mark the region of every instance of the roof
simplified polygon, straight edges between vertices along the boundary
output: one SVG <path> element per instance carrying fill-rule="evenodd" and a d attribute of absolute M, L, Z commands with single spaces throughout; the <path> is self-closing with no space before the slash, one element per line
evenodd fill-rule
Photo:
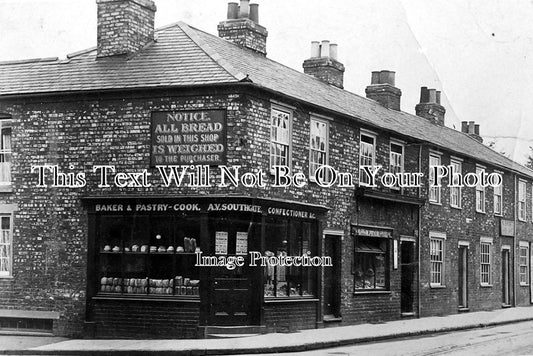
<path fill-rule="evenodd" d="M 466 134 L 447 127 L 434 124 L 423 118 L 407 113 L 388 109 L 374 101 L 325 83 L 311 76 L 282 65 L 248 49 L 179 22 L 156 30 L 157 39 L 133 56 L 127 57 L 96 60 L 96 48 L 72 54 L 64 60 L 54 58 L 0 63 L 0 97 L 14 95 L 114 89 L 157 88 L 217 84 L 238 83 L 248 75 L 253 85 L 277 92 L 294 99 L 312 104 L 355 119 L 375 127 L 419 140 L 466 157 L 533 177 L 533 171 L 494 151 Z"/>

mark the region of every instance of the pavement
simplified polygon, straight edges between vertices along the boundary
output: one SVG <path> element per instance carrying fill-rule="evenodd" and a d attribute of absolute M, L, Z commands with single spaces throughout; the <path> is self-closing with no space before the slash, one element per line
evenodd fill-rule
<path fill-rule="evenodd" d="M 275 333 L 239 338 L 171 340 L 105 340 L 73 339 L 57 342 L 57 338 L 50 338 L 49 343 L 41 340 L 38 346 L 29 342 L 26 346 L 19 343 L 19 347 L 13 347 L 13 343 L 3 341 L 16 336 L 0 336 L 0 354 L 9 355 L 126 355 L 130 356 L 143 355 L 171 355 L 176 356 L 253 354 L 268 353 L 294 352 L 342 346 L 353 344 L 455 331 L 515 323 L 533 320 L 533 306 L 502 309 L 485 312 L 475 312 L 439 317 L 429 317 L 417 319 L 407 319 L 377 324 L 366 324 L 299 331 L 294 333 Z"/>

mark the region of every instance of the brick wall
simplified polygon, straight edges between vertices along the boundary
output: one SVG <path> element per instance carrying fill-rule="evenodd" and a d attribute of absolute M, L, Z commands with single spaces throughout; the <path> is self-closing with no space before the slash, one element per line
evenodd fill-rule
<path fill-rule="evenodd" d="M 301 302 L 297 303 L 284 303 L 266 304 L 264 308 L 264 319 L 268 332 L 289 332 L 298 330 L 311 329 L 315 328 L 317 319 L 316 312 L 316 302 Z"/>

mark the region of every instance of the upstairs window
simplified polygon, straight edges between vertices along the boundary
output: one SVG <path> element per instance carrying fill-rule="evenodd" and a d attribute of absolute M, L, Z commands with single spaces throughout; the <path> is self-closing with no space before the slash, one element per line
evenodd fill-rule
<path fill-rule="evenodd" d="M 503 178 L 502 180 L 502 184 L 496 187 L 494 187 L 494 214 L 497 215 L 502 215 L 503 211 L 502 206 L 503 208 Z"/>
<path fill-rule="evenodd" d="M 11 135 L 12 131 L 11 127 L 12 123 L 10 119 L 0 119 L 0 185 L 7 185 L 11 184 L 11 170 L 12 160 L 11 139 Z"/>
<path fill-rule="evenodd" d="M 360 168 L 359 173 L 360 181 L 360 185 L 370 185 L 370 178 L 366 172 L 361 168 L 365 166 L 372 168 L 375 164 L 375 147 L 376 141 L 375 136 L 369 135 L 370 134 L 361 133 L 360 140 Z"/>
<path fill-rule="evenodd" d="M 404 169 L 404 146 L 398 143 L 391 142 L 390 147 L 390 168 L 389 172 L 393 174 L 402 173 Z M 392 189 L 400 189 L 399 184 Z"/>
<path fill-rule="evenodd" d="M 290 166 L 290 127 L 292 114 L 288 111 L 273 107 L 271 113 L 271 129 L 270 152 L 270 167 L 272 171 L 274 166 Z"/>
<path fill-rule="evenodd" d="M 521 180 L 519 180 L 518 187 L 518 219 L 522 221 L 526 221 L 526 182 Z"/>
<path fill-rule="evenodd" d="M 476 186 L 476 212 L 484 213 L 485 211 L 485 187 L 482 186 L 482 184 L 481 179 Z M 476 175 L 481 176 L 485 169 L 481 167 L 477 167 L 476 170 Z"/>
<path fill-rule="evenodd" d="M 438 183 L 435 176 L 433 167 L 441 165 L 441 157 L 438 155 L 431 154 L 429 158 L 429 164 L 430 168 L 429 175 L 429 200 L 431 203 L 440 204 L 441 202 L 441 187 L 435 185 Z"/>
<path fill-rule="evenodd" d="M 312 118 L 310 122 L 310 155 L 309 176 L 311 180 L 314 180 L 315 172 L 320 166 L 328 164 L 328 146 L 329 142 L 328 135 L 328 123 L 324 121 L 319 120 Z M 322 172 L 326 172 L 326 170 L 322 170 Z M 324 179 L 327 177 L 322 177 L 320 178 Z"/>
<path fill-rule="evenodd" d="M 462 191 L 461 187 L 450 187 L 450 206 L 457 208 L 461 208 L 462 204 Z M 462 174 L 462 162 L 455 160 L 451 160 L 451 164 L 450 164 L 453 168 L 455 173 Z M 453 185 L 460 185 L 461 183 L 458 175 L 453 178 Z"/>

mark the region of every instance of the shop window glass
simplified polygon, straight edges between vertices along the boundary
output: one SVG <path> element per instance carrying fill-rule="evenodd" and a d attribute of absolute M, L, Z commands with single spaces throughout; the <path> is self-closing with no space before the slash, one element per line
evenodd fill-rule
<path fill-rule="evenodd" d="M 317 256 L 317 244 L 316 227 L 315 223 L 292 220 L 291 221 L 277 218 L 267 218 L 265 229 L 265 256 L 301 256 L 304 254 L 311 256 Z M 315 295 L 316 279 L 317 269 L 314 267 L 302 266 L 264 266 L 264 292 L 266 297 L 294 297 L 311 296 Z"/>
<path fill-rule="evenodd" d="M 361 290 L 372 289 L 383 290 L 388 289 L 388 240 L 383 238 L 365 237 L 357 236 L 356 241 L 354 267 L 355 290 Z"/>
<path fill-rule="evenodd" d="M 99 293 L 130 295 L 173 296 L 199 297 L 199 271 L 195 266 L 195 251 L 199 244 L 200 221 L 198 217 L 184 216 L 140 216 L 130 217 L 102 216 L 98 217 L 97 229 L 98 243 L 98 273 Z"/>

